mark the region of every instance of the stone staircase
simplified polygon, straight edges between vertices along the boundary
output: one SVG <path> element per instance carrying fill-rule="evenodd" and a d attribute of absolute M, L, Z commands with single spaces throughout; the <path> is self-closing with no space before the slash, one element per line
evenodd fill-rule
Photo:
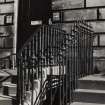
<path fill-rule="evenodd" d="M 102 74 L 95 74 L 93 75 L 87 76 L 83 78 L 79 79 L 78 84 L 79 88 L 75 90 L 74 97 L 75 95 L 74 102 L 70 105 L 105 105 L 105 76 L 102 76 Z M 0 72 L 0 76 L 1 80 L 3 78 L 9 77 L 8 79 L 3 82 L 0 83 L 0 105 L 16 105 L 16 92 L 17 88 L 16 84 L 17 78 L 16 80 L 17 76 L 17 71 L 15 70 L 3 70 L 1 71 Z"/>
<path fill-rule="evenodd" d="M 0 77 L 1 79 L 0 80 L 6 80 L 2 82 L 0 82 L 0 105 L 16 105 L 16 92 L 17 88 L 16 84 L 17 78 L 16 80 L 17 76 L 17 71 L 15 70 L 0 70 Z"/>
<path fill-rule="evenodd" d="M 87 76 L 83 78 L 79 79 L 78 84 L 79 88 L 78 86 L 78 89 L 75 90 L 74 97 L 75 95 L 74 102 L 70 105 L 105 105 L 105 76 L 104 76 L 101 74 L 95 74 L 93 75 Z"/>

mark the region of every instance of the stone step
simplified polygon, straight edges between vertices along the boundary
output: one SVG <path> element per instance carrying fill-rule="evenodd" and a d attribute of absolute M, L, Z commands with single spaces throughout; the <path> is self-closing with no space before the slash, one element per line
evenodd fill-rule
<path fill-rule="evenodd" d="M 13 101 L 12 101 L 11 97 L 0 94 L 0 105 L 13 105 Z"/>
<path fill-rule="evenodd" d="M 16 96 L 17 86 L 17 85 L 10 82 L 4 82 L 2 83 L 3 89 L 3 94 L 6 95 L 15 97 Z"/>
<path fill-rule="evenodd" d="M 99 104 L 95 103 L 91 103 L 79 102 L 74 102 L 69 105 L 105 105 L 105 104 L 101 104 L 97 103 Z"/>
<path fill-rule="evenodd" d="M 90 89 L 92 90 L 88 89 L 76 89 L 74 94 L 75 98 L 74 96 L 74 102 L 83 102 L 94 103 L 98 103 L 105 104 L 105 91 L 103 90 L 96 90 L 92 89 L 94 90 Z"/>
<path fill-rule="evenodd" d="M 7 69 L 4 69 L 0 70 L 0 77 L 3 76 L 8 76 L 12 75 L 13 76 L 17 76 L 17 70 Z"/>
<path fill-rule="evenodd" d="M 1 70 L 0 71 L 0 81 L 3 80 L 5 80 L 7 82 L 17 83 L 17 70 L 5 69 Z"/>
<path fill-rule="evenodd" d="M 87 76 L 83 78 L 79 79 L 78 84 L 78 88 L 83 89 L 90 89 L 101 90 L 105 90 L 105 77 L 104 77 L 100 74 L 95 74 L 93 75 Z"/>

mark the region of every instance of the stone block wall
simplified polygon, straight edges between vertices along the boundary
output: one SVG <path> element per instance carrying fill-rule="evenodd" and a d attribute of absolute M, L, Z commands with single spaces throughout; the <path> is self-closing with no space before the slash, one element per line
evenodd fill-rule
<path fill-rule="evenodd" d="M 12 54 L 13 46 L 14 29 L 14 0 L 0 0 L 0 61 L 0 65 L 3 65 L 2 62 L 4 63 L 5 61 L 1 59 L 1 58 L 10 56 Z M 7 61 L 8 59 L 9 58 L 5 59 Z"/>
<path fill-rule="evenodd" d="M 0 0 L 0 51 L 1 49 L 0 54 L 5 52 L 5 48 L 7 52 L 7 48 L 8 50 L 9 53 L 12 48 L 13 46 L 12 40 L 13 42 L 14 28 L 14 23 L 13 25 L 14 21 L 14 0 Z"/>

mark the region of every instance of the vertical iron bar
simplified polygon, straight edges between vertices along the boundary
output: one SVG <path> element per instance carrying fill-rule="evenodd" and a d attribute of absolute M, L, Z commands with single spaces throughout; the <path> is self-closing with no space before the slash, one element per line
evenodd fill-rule
<path fill-rule="evenodd" d="M 17 58 L 18 65 L 17 66 L 18 66 L 18 87 L 17 87 L 18 89 L 17 89 L 18 91 L 17 91 L 17 98 L 18 100 L 17 100 L 20 105 L 22 104 L 22 99 L 21 99 L 21 58 L 19 58 L 19 56 Z M 21 56 L 20 56 L 21 57 Z M 18 92 L 19 92 L 19 93 Z"/>
<path fill-rule="evenodd" d="M 21 84 L 22 82 L 21 87 L 21 95 L 22 101 L 22 105 L 24 104 L 24 65 L 23 61 L 24 59 L 23 55 L 24 55 L 22 50 L 21 56 L 23 59 L 22 60 L 22 64 L 21 77 L 21 82 L 22 80 Z"/>
<path fill-rule="evenodd" d="M 76 33 L 77 35 L 75 27 L 75 23 L 74 21 L 73 28 L 74 39 L 73 43 L 74 53 L 74 63 L 73 61 L 74 65 L 74 90 L 76 87 Z M 74 94 L 73 92 L 73 96 L 74 98 Z"/>
<path fill-rule="evenodd" d="M 66 104 L 65 103 L 65 60 L 66 48 L 64 44 L 66 40 L 66 33 L 64 31 L 62 34 L 63 40 L 61 45 L 62 53 L 63 51 L 62 62 L 62 92 L 63 90 L 62 95 L 62 99 L 63 97 L 62 101 L 62 105 Z"/>
<path fill-rule="evenodd" d="M 24 94 L 26 97 L 27 85 L 27 66 L 26 68 L 27 64 L 27 46 L 25 46 L 24 51 Z"/>
<path fill-rule="evenodd" d="M 70 66 L 69 70 L 70 68 L 70 75 L 71 73 L 70 77 L 70 81 L 71 85 L 70 90 L 71 92 L 70 97 L 71 95 L 70 101 L 71 99 L 70 104 L 72 102 L 73 98 L 73 74 L 74 76 L 73 71 L 73 34 L 72 29 L 73 31 L 73 24 L 71 27 L 71 34 L 70 32 L 71 36 L 70 51 L 71 54 L 70 59 L 70 64 L 71 62 Z"/>
<path fill-rule="evenodd" d="M 52 90 L 53 82 L 52 84 L 53 76 L 52 78 L 53 66 L 52 68 L 53 64 L 53 56 L 52 52 L 53 54 L 52 49 L 52 29 L 51 26 L 49 32 L 50 34 L 49 39 L 50 37 L 49 42 L 50 52 L 49 56 L 50 54 L 50 77 L 51 75 L 50 79 L 51 83 L 50 81 L 51 85 L 50 84 L 51 88 L 50 86 L 51 92 L 51 105 L 52 105 L 52 100 L 53 102 L 52 97 L 52 92 L 53 88 Z"/>

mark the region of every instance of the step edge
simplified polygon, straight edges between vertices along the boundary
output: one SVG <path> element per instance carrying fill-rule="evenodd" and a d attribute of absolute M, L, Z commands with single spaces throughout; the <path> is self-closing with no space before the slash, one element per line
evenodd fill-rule
<path fill-rule="evenodd" d="M 88 93 L 96 93 L 101 94 L 105 94 L 105 90 L 99 90 L 95 89 L 97 90 L 89 89 L 77 89 L 73 92 L 77 92 Z"/>
<path fill-rule="evenodd" d="M 85 104 L 90 105 L 105 105 L 105 104 L 100 103 L 100 104 L 99 103 L 95 103 L 83 102 L 74 102 L 70 104 L 72 105 L 76 105 L 74 104 L 79 105 L 79 104 L 82 105 L 80 104 L 84 105 Z"/>

